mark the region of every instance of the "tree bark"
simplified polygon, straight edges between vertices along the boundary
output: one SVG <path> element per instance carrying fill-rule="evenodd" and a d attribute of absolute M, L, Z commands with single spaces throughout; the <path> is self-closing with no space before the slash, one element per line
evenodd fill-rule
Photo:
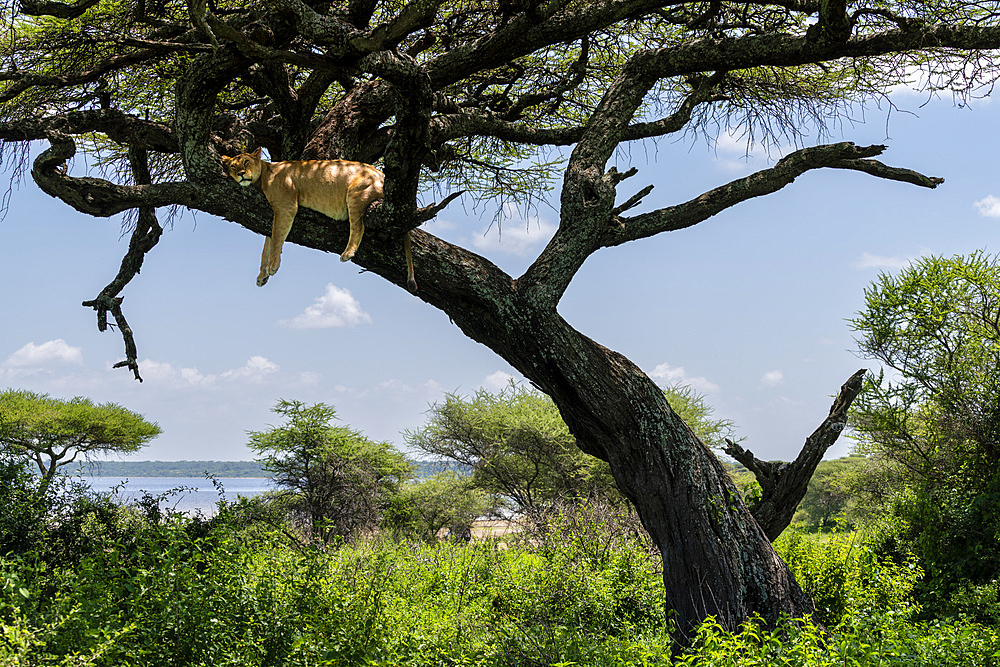
<path fill-rule="evenodd" d="M 714 616 L 722 626 L 734 631 L 755 613 L 773 625 L 783 616 L 801 617 L 815 610 L 811 600 L 803 593 L 742 500 L 723 465 L 670 408 L 661 389 L 628 360 L 575 331 L 555 312 L 541 312 L 510 294 L 518 305 L 516 317 L 493 318 L 451 309 L 450 314 L 467 335 L 487 345 L 553 398 L 581 449 L 608 462 L 620 491 L 633 503 L 643 523 L 661 553 L 667 608 L 671 610 L 680 637 L 685 637 L 708 616 Z"/>

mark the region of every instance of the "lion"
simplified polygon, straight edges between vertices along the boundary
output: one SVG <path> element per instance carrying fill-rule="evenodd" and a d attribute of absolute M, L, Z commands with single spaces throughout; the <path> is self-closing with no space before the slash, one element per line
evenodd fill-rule
<path fill-rule="evenodd" d="M 260 188 L 272 207 L 274 216 L 271 235 L 265 239 L 257 285 L 262 286 L 278 271 L 283 243 L 287 237 L 299 207 L 309 208 L 336 220 L 348 220 L 350 227 L 349 241 L 340 258 L 344 262 L 351 260 L 357 251 L 364 232 L 363 217 L 369 204 L 384 197 L 384 173 L 371 165 L 354 161 L 332 160 L 285 161 L 271 163 L 261 160 L 259 147 L 255 152 L 241 154 L 234 157 L 220 156 L 228 174 L 240 185 L 246 187 L 256 184 Z M 408 289 L 417 292 L 412 261 L 409 231 L 404 239 Z"/>

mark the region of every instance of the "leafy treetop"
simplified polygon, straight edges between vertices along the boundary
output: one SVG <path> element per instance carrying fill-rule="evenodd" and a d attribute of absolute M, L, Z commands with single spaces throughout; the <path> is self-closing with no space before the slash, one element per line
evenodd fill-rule
<path fill-rule="evenodd" d="M 10 389 L 0 393 L 0 449 L 5 457 L 32 459 L 41 473 L 41 487 L 47 487 L 60 467 L 70 464 L 80 456 L 114 453 L 124 454 L 136 452 L 162 432 L 156 423 L 147 421 L 140 415 L 114 403 L 96 404 L 86 397 L 76 397 L 68 401 L 24 390 Z"/>

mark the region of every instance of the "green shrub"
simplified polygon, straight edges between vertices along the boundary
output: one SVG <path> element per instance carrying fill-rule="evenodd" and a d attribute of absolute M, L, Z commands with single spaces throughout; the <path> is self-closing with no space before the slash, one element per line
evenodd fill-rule
<path fill-rule="evenodd" d="M 1000 474 L 974 496 L 958 487 L 939 489 L 933 493 L 921 490 L 896 494 L 888 504 L 884 515 L 873 527 L 873 549 L 896 561 L 914 554 L 925 575 L 914 589 L 914 596 L 923 608 L 923 618 L 966 617 L 979 623 L 1000 623 L 1000 604 L 997 600 L 997 581 L 1000 576 L 1000 518 L 996 510 L 1000 500 Z"/>
<path fill-rule="evenodd" d="M 258 511 L 248 506 L 224 504 L 212 519 L 168 515 L 154 523 L 136 509 L 120 508 L 118 522 L 100 536 L 101 548 L 91 550 L 72 563 L 51 563 L 33 554 L 0 558 L 0 666 L 77 665 L 147 667 L 193 666 L 341 666 L 421 667 L 463 665 L 482 667 L 578 666 L 667 667 L 671 665 L 739 666 L 983 666 L 1000 664 L 1000 637 L 995 629 L 964 621 L 915 624 L 893 608 L 906 607 L 916 570 L 878 560 L 860 538 L 787 535 L 778 543 L 802 583 L 825 603 L 827 635 L 810 621 L 789 622 L 770 632 L 753 623 L 732 634 L 708 620 L 688 650 L 682 652 L 669 635 L 658 560 L 646 541 L 591 510 L 556 514 L 530 538 L 518 543 L 429 544 L 386 541 L 360 542 L 334 549 L 303 544 L 252 520 Z M 991 591 L 970 589 L 967 593 L 990 599 Z"/>
<path fill-rule="evenodd" d="M 920 609 L 912 599 L 913 588 L 923 573 L 911 557 L 897 563 L 877 553 L 859 532 L 825 535 L 809 535 L 793 530 L 787 530 L 775 541 L 775 549 L 789 567 L 804 591 L 815 600 L 817 620 L 829 627 L 837 625 L 847 613 L 858 614 L 895 613 L 912 614 Z"/>

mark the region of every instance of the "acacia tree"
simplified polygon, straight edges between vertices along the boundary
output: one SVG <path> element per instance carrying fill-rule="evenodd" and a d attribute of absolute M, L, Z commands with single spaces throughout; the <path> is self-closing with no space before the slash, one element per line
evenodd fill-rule
<path fill-rule="evenodd" d="M 411 476 L 412 468 L 403 455 L 384 442 L 374 442 L 349 427 L 331 425 L 337 414 L 333 407 L 322 403 L 309 406 L 301 402 L 281 399 L 272 411 L 286 419 L 286 423 L 260 432 L 249 432 L 248 447 L 259 454 L 259 460 L 288 500 L 289 506 L 307 528 L 312 538 L 327 543 L 336 538 L 349 539 L 375 527 L 394 496 L 398 494 L 400 484 Z"/>
<path fill-rule="evenodd" d="M 83 457 L 111 453 L 124 454 L 136 452 L 162 433 L 158 424 L 146 421 L 142 416 L 114 403 L 95 404 L 89 399 L 82 397 L 64 400 L 24 390 L 10 389 L 0 393 L 0 457 L 18 460 L 32 460 L 40 474 L 39 493 L 43 495 L 60 469 Z"/>
<path fill-rule="evenodd" d="M 756 612 L 769 621 L 812 609 L 736 492 L 722 466 L 671 408 L 656 384 L 631 362 L 575 331 L 556 311 L 562 295 L 585 260 L 598 250 L 695 225 L 745 200 L 777 191 L 808 170 L 837 167 L 932 188 L 942 181 L 874 160 L 885 147 L 839 143 L 795 149 L 771 167 L 668 207 L 631 214 L 652 186 L 618 193 L 635 168 L 621 173 L 608 162 L 624 142 L 663 136 L 714 122 L 749 123 L 755 134 L 795 133 L 800 120 L 834 118 L 851 104 L 882 94 L 915 67 L 931 71 L 934 84 L 962 90 L 993 77 L 990 61 L 976 55 L 1000 46 L 994 3 L 915 0 L 748 0 L 743 2 L 664 0 L 214 0 L 74 0 L 7 0 L 0 77 L 0 138 L 21 147 L 9 155 L 26 159 L 25 142 L 45 139 L 50 146 L 31 163 L 30 176 L 42 190 L 85 213 L 102 216 L 135 211 L 132 244 L 116 278 L 91 302 L 103 330 L 110 311 L 126 340 L 126 365 L 139 377 L 134 341 L 118 297 L 160 235 L 155 209 L 176 206 L 219 215 L 257 234 L 268 234 L 272 212 L 258 190 L 237 188 L 222 172 L 219 156 L 259 144 L 275 159 L 345 158 L 378 163 L 386 174 L 385 201 L 367 211 L 368 232 L 354 263 L 405 289 L 403 237 L 410 230 L 421 300 L 445 312 L 465 334 L 495 351 L 554 400 L 579 447 L 607 463 L 662 552 L 667 603 L 683 631 L 710 614 L 731 629 Z M 445 204 L 418 207 L 418 193 L 445 181 L 481 197 L 527 194 L 533 183 L 560 176 L 559 229 L 522 276 L 509 276 L 485 258 L 418 229 Z M 336 253 L 346 245 L 346 225 L 330 225 L 321 215 L 300 210 L 289 242 Z M 804 477 L 758 467 L 769 475 L 763 498 L 793 498 L 783 487 Z M 102 177 L 84 175 L 66 163 L 79 149 L 91 154 L 105 167 Z M 838 435 L 843 411 L 835 410 L 818 432 L 820 444 Z M 541 158 L 560 146 L 568 156 L 558 170 Z"/>

